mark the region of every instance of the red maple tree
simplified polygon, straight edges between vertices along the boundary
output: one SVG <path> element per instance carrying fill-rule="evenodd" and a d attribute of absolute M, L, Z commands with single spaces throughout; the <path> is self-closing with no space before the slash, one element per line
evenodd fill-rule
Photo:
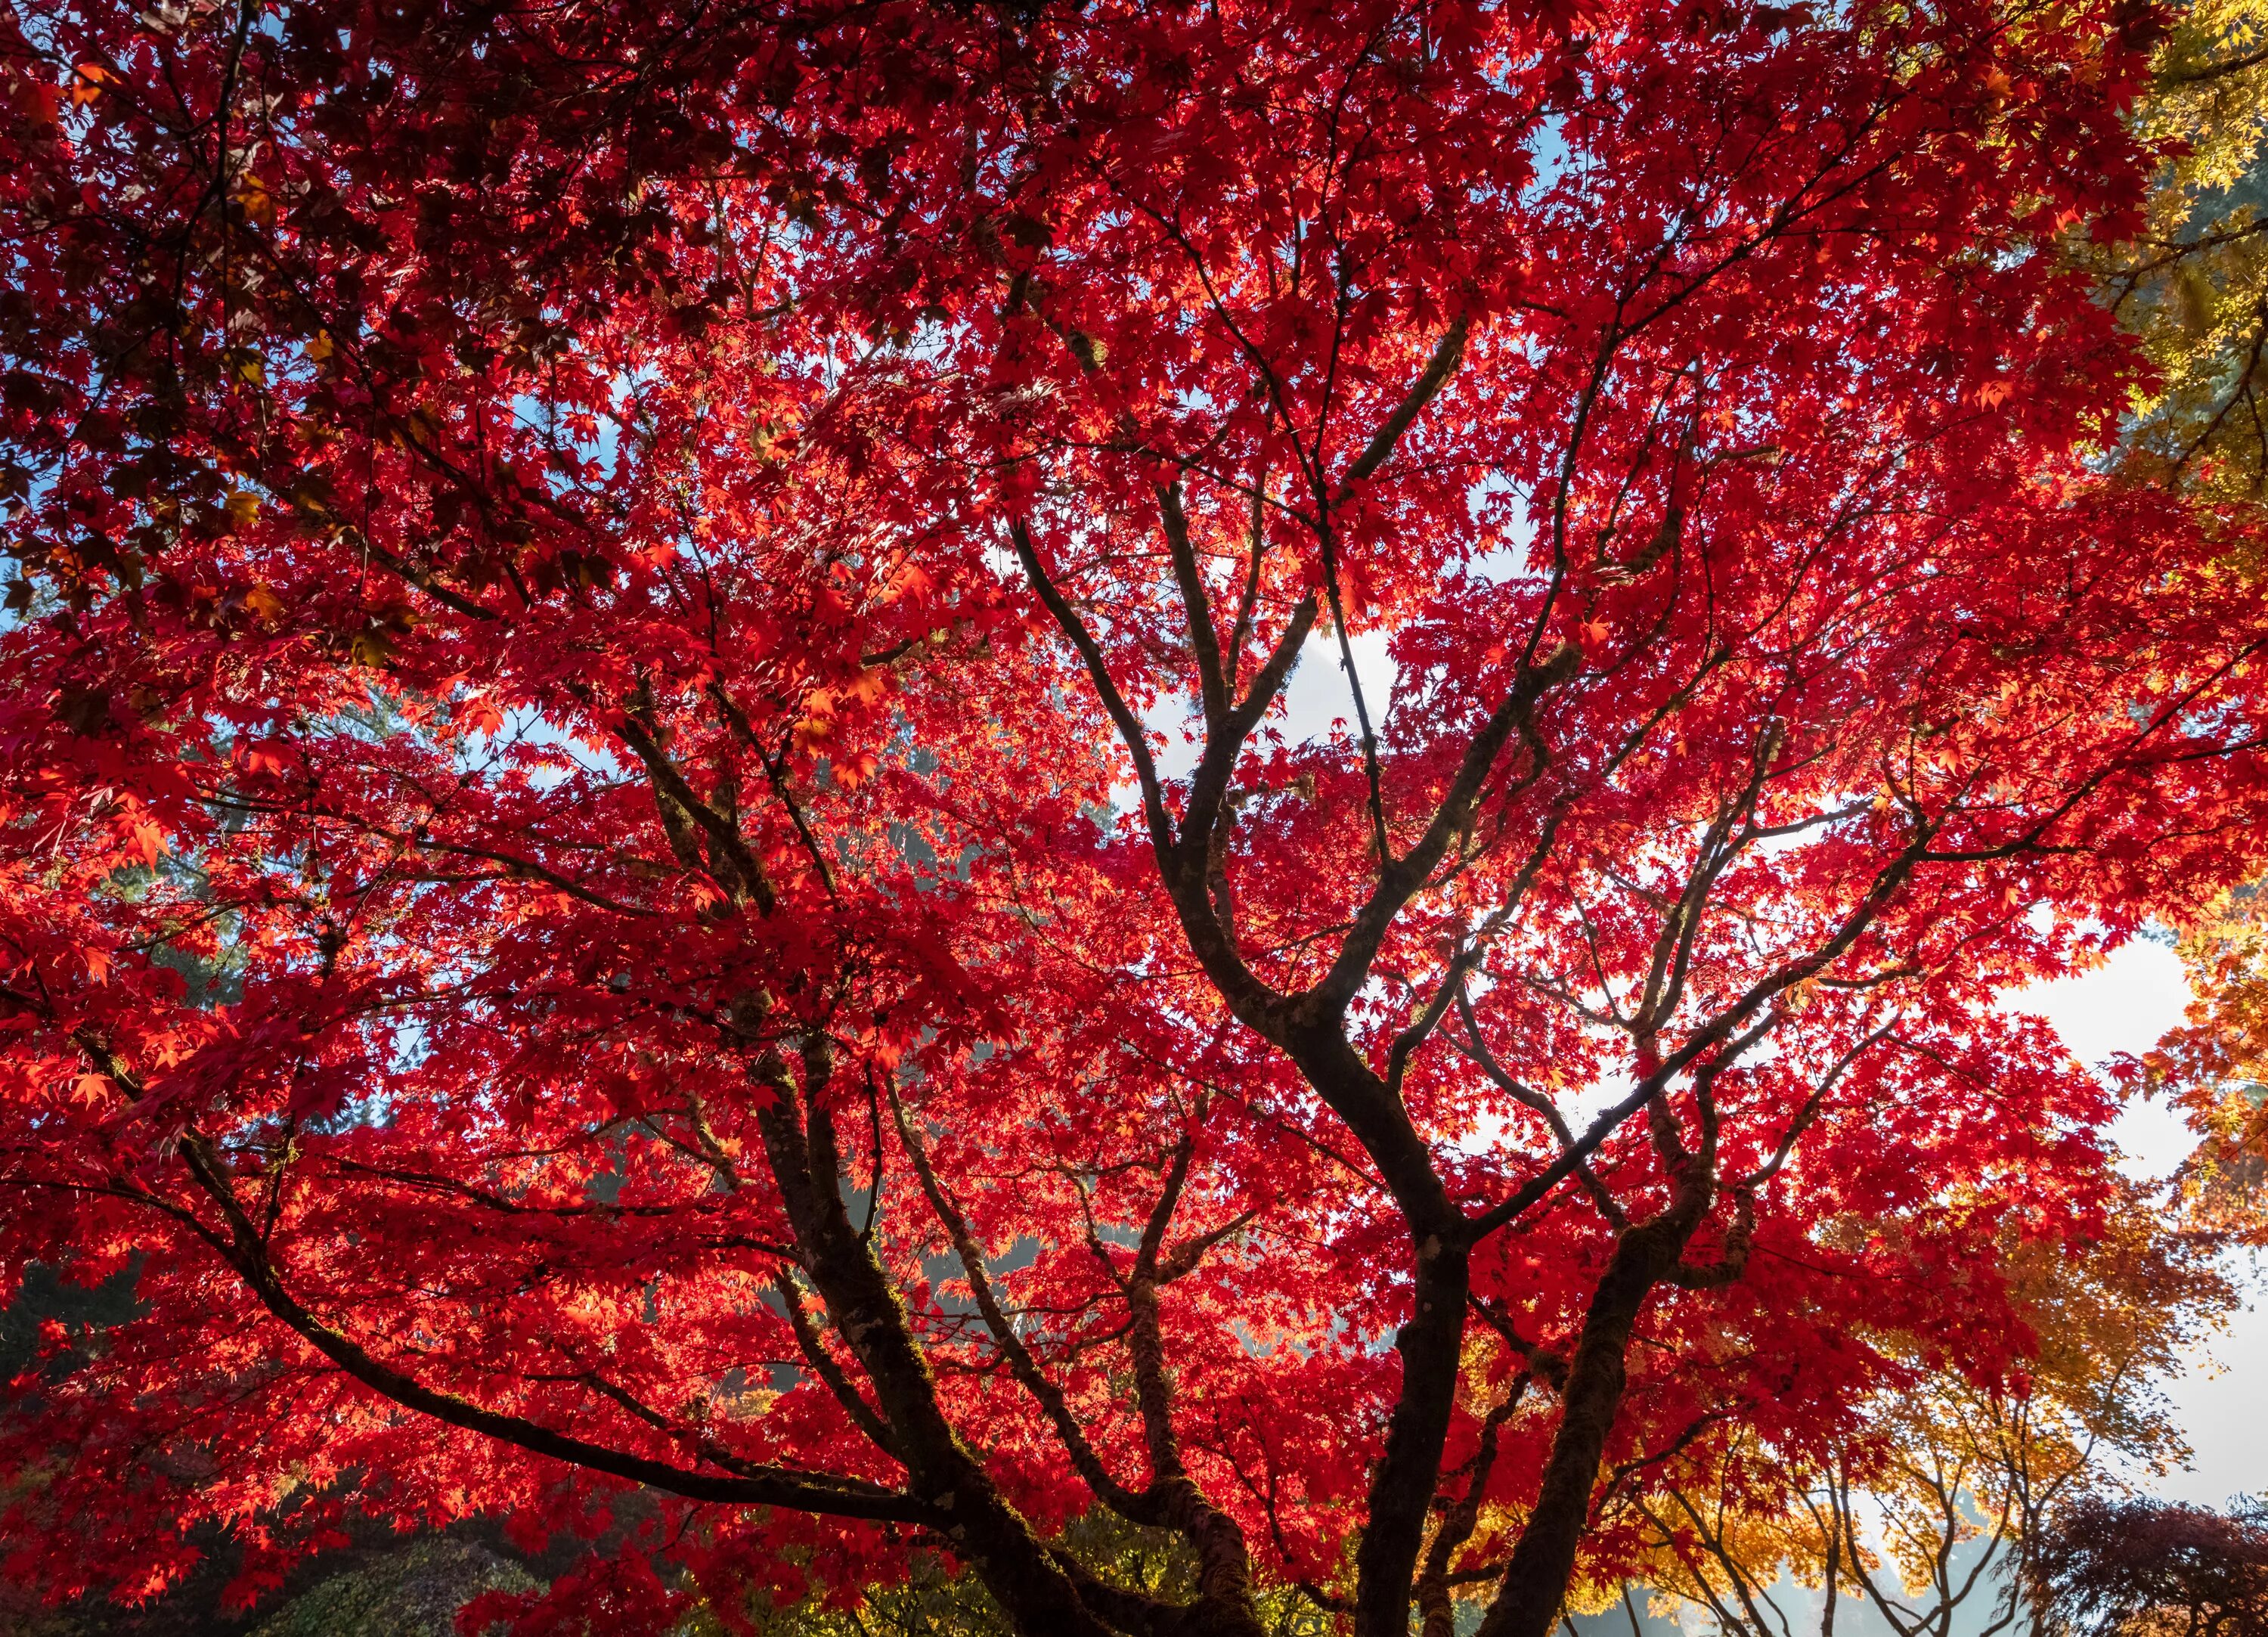
<path fill-rule="evenodd" d="M 141 1317 L 96 1337 L 59 1334 L 7 1418 L 9 1574 L 135 1597 L 183 1569 L 182 1522 L 227 1524 L 254 1596 L 357 1508 L 416 1526 L 483 1512 L 629 1543 L 559 1594 L 666 1623 L 678 1588 L 864 1583 L 942 1551 L 1029 1633 L 1256 1633 L 1256 1587 L 1292 1586 L 1365 1637 L 1450 1628 L 1452 1592 L 1486 1596 L 1485 1637 L 1543 1637 L 1572 1583 L 1629 1560 L 1647 1485 L 1699 1482 L 1733 1432 L 1790 1450 L 1862 1446 L 1851 1406 L 1911 1363 L 2014 1380 L 2029 1342 L 2003 1298 L 2007 1248 L 2089 1237 L 2111 1198 L 2102 1088 L 2000 997 L 2259 865 L 2262 608 L 2245 520 L 2101 476 L 2139 365 L 2058 247 L 2131 228 L 2152 159 L 2121 124 L 2159 24 L 2138 2 L 1276 5 L 281 0 L 14 6 L 0 18 L 0 341 L 11 615 L 0 653 L 0 1269 L 133 1277 Z M 1101 1511 L 1173 1535 L 1194 1573 L 1186 1596 L 1133 1588 L 1064 1545 L 1066 1523 Z M 1303 734 L 1284 699 L 1300 660 L 1341 689 L 1343 723 Z"/>

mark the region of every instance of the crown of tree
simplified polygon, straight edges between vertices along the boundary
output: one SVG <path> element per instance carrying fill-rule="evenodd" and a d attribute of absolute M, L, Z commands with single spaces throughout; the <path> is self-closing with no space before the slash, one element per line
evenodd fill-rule
<path fill-rule="evenodd" d="M 861 1586 L 941 1552 L 1032 1637 L 1258 1633 L 1269 1598 L 1300 1598 L 1366 1637 L 1450 1630 L 1453 1593 L 1484 1601 L 1484 1637 L 1545 1637 L 1566 1598 L 1655 1548 L 1646 1497 L 1864 1451 L 1862 1406 L 1925 1368 L 2014 1393 L 2033 1348 L 2009 1261 L 2101 1240 L 2118 1204 L 2104 1088 L 2001 996 L 2219 892 L 2264 850 L 2257 529 L 2225 504 L 2109 476 L 2124 410 L 2151 379 L 2071 250 L 2134 232 L 2156 154 L 2126 122 L 2159 26 L 2141 4 L 168 4 L 0 16 L 0 452 L 13 578 L 0 669 L 0 1274 L 134 1275 L 139 1316 L 92 1339 L 58 1332 L 6 1420 L 8 1574 L 132 1598 L 183 1570 L 185 1521 L 233 1530 L 252 1596 L 358 1511 L 604 1535 L 613 1555 L 514 1619 L 533 1633 L 571 1601 L 664 1627 L 690 1588 Z M 1187 1583 L 1138 1585 L 1071 1549 L 1071 1521 L 1111 1515 L 1176 1543 Z M 1294 667 L 1341 719 L 1311 733 L 1285 704 Z"/>

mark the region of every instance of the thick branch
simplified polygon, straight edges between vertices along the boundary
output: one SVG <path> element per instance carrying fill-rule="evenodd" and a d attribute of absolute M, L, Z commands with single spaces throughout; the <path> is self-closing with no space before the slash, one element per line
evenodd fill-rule
<path fill-rule="evenodd" d="M 899 1135 L 925 1197 L 945 1227 L 960 1259 L 976 1305 L 1012 1374 L 1039 1404 L 1077 1470 L 1099 1500 L 1133 1522 L 1152 1524 L 1164 1522 L 1153 1498 L 1133 1491 L 1110 1474 L 1080 1427 L 1060 1388 L 1046 1375 L 999 1304 L 980 1250 L 962 1213 L 944 1189 L 894 1088 L 888 1097 Z"/>
<path fill-rule="evenodd" d="M 1162 860 L 1175 852 L 1173 824 L 1164 805 L 1162 786 L 1143 726 L 1119 690 L 1097 641 L 1045 570 L 1026 522 L 1019 519 L 1010 524 L 1010 535 L 1020 561 L 1044 607 L 1079 652 L 1099 696 L 1134 762 L 1153 847 Z"/>
<path fill-rule="evenodd" d="M 1398 441 L 1448 380 L 1462 360 L 1469 329 L 1469 319 L 1462 314 L 1449 324 L 1416 381 L 1375 432 L 1366 447 L 1348 468 L 1332 504 L 1336 505 L 1351 498 L 1355 489 L 1386 462 Z"/>
<path fill-rule="evenodd" d="M 1199 680 L 1202 707 L 1209 728 L 1218 726 L 1227 707 L 1233 680 L 1226 675 L 1211 603 L 1191 543 L 1179 483 L 1155 485 L 1160 517 L 1183 605 Z"/>
<path fill-rule="evenodd" d="M 180 1152 L 201 1186 L 217 1202 L 230 1229 L 228 1237 L 208 1236 L 268 1309 L 345 1373 L 391 1401 L 442 1421 L 539 1454 L 696 1501 L 776 1506 L 828 1515 L 941 1526 L 946 1516 L 924 1500 L 849 1478 L 823 1479 L 743 1461 L 703 1440 L 702 1456 L 730 1473 L 703 1473 L 610 1449 L 434 1390 L 373 1357 L 358 1344 L 318 1318 L 290 1293 L 204 1141 L 192 1136 L 184 1139 Z"/>
<path fill-rule="evenodd" d="M 1422 1621 L 1421 1637 L 1454 1637 L 1454 1611 L 1449 1591 L 1454 1559 L 1476 1530 L 1486 1486 L 1495 1462 L 1501 1427 L 1515 1414 L 1532 1378 L 1525 1370 L 1515 1378 L 1506 1398 L 1491 1411 L 1484 1423 L 1465 1493 L 1445 1514 L 1426 1553 L 1424 1570 L 1418 1582 L 1416 1597 Z"/>
<path fill-rule="evenodd" d="M 862 1366 L 909 1472 L 909 1487 L 951 1520 L 942 1530 L 970 1560 L 988 1589 L 1021 1626 L 1086 1637 L 1101 1637 L 1105 1628 L 947 1420 L 938 1400 L 935 1383 L 896 1290 L 850 1219 L 843 1199 L 842 1162 L 824 1099 L 831 1072 L 831 1051 L 823 1037 L 813 1036 L 801 1048 L 809 1113 L 799 1114 L 795 1082 L 777 1052 L 767 1051 L 754 1070 L 770 1095 L 756 1116 L 768 1158 L 809 1277 Z"/>
<path fill-rule="evenodd" d="M 1342 1014 L 1367 979 L 1372 963 L 1396 914 L 1422 887 L 1447 851 L 1452 839 L 1469 827 L 1497 756 L 1547 691 L 1574 674 L 1581 660 L 1579 649 L 1565 644 L 1539 666 L 1523 668 L 1506 694 L 1468 744 L 1456 775 L 1419 841 L 1401 859 L 1384 861 L 1376 887 L 1360 911 L 1329 972 L 1304 999 L 1312 1010 L 1335 1017 Z"/>

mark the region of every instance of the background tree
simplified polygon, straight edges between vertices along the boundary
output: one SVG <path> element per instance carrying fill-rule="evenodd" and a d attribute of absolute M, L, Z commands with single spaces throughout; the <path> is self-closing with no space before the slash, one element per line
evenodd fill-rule
<path fill-rule="evenodd" d="M 2268 466 L 2268 170 L 2263 166 L 2263 142 L 2268 142 L 2268 11 L 2256 0 L 2202 0 L 2179 8 L 2137 119 L 2143 132 L 2176 148 L 2147 204 L 2146 227 L 2135 239 L 2109 252 L 2103 262 L 2115 309 L 2140 333 L 2160 378 L 2139 395 L 2132 446 L 2139 470 L 2258 501 Z"/>
<path fill-rule="evenodd" d="M 2088 1248 L 2020 1247 L 2010 1259 L 2015 1310 L 2037 1343 L 2022 1371 L 1996 1381 L 1974 1382 L 1889 1336 L 1879 1344 L 1911 1371 L 1870 1407 L 1864 1434 L 1798 1471 L 1753 1469 L 1787 1458 L 1760 1442 L 1727 1462 L 1706 1493 L 1675 1488 L 1641 1501 L 1658 1533 L 1658 1560 L 1646 1578 L 1657 1593 L 1696 1604 L 1721 1630 L 1745 1637 L 1782 1637 L 1805 1622 L 1831 1634 L 1838 1620 L 1878 1621 L 1904 1637 L 2040 1629 L 2044 1611 L 2026 1605 L 2034 1558 L 2072 1508 L 2128 1495 L 2135 1480 L 2177 1466 L 2189 1453 L 2161 1390 L 2237 1301 L 2213 1237 L 2183 1231 L 2180 1218 L 2137 1188 L 2105 1237 Z M 1788 1607 L 1789 1582 L 1808 1596 L 1809 1607 Z"/>
<path fill-rule="evenodd" d="M 2144 234 L 2103 256 L 2110 300 L 2140 338 L 2160 377 L 2139 401 L 2126 453 L 2140 477 L 2259 500 L 2263 478 L 2262 348 L 2268 340 L 2268 221 L 2264 221 L 2264 143 L 2268 143 L 2268 14 L 2250 0 L 2212 0 L 2179 9 L 2135 118 L 2140 129 L 2174 146 L 2152 189 Z M 2245 884 L 2182 924 L 2179 948 L 2194 1001 L 2185 1024 L 2129 1070 L 2185 1109 L 2203 1139 L 2184 1170 L 2184 1184 L 2202 1224 L 2218 1230 L 2257 1228 L 2263 1198 L 2260 1055 L 2264 950 L 2257 887 Z M 2242 550 L 2233 552 L 2226 571 L 2250 579 L 2260 566 Z"/>
<path fill-rule="evenodd" d="M 2113 1102 L 2045 1029 L 1999 1002 L 2257 866 L 2262 601 L 2229 563 L 2243 515 L 2103 475 L 2140 365 L 2061 246 L 2131 234 L 2155 157 L 2125 126 L 2156 30 L 2132 5 L 1165 8 L 239 4 L 5 11 L 0 208 L 15 282 L 0 306 L 13 622 L 0 638 L 0 1265 L 136 1277 L 144 1310 L 8 1424 L 10 1574 L 134 1597 L 185 1570 L 184 1519 L 232 1530 L 251 1596 L 362 1515 L 424 1524 L 492 1511 L 531 1541 L 580 1530 L 610 1549 L 512 1620 L 533 1633 L 576 1611 L 627 1631 L 747 1585 L 865 1585 L 946 1552 L 1024 1633 L 1257 1633 L 1272 1584 L 1366 1637 L 1447 1622 L 1455 1586 L 1484 1589 L 1485 1637 L 1543 1637 L 1572 1586 L 1613 1583 L 1652 1549 L 1637 1495 L 1699 1490 L 1735 1457 L 1838 1447 L 1914 1353 L 1979 1383 L 2012 1379 L 2036 1349 L 2011 1294 L 2024 1257 L 2101 1237 L 2125 1205 L 2098 1132 Z M 1093 1513 L 1179 1537 L 1187 1583 L 1143 1584 L 1067 1530 Z M 1347 721 L 1319 737 L 1287 732 L 1285 686 L 1313 641 L 1342 667 Z"/>
<path fill-rule="evenodd" d="M 2256 1505 L 2231 1517 L 2203 1509 L 2139 1499 L 2120 1502 L 2095 1498 L 2066 1511 L 2034 1557 L 2029 1589 L 2057 1633 L 2228 1634 L 2238 1637 L 2268 1629 L 2268 1530 Z"/>
<path fill-rule="evenodd" d="M 2268 1226 L 2268 1075 L 2264 1075 L 2264 1049 L 2268 1049 L 2268 938 L 2264 938 L 2259 889 L 2250 885 L 2234 889 L 2190 922 L 2176 944 L 2193 997 L 2184 1021 L 2129 1067 L 2132 1083 L 2168 1098 L 2188 1116 L 2200 1139 L 2179 1177 L 2194 1218 L 2200 1227 L 2257 1243 Z"/>

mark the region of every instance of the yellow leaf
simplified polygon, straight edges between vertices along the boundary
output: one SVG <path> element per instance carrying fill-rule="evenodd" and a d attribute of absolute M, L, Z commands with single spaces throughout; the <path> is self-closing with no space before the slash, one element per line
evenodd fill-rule
<path fill-rule="evenodd" d="M 273 227 L 276 218 L 276 210 L 274 199 L 256 176 L 247 173 L 240 181 L 235 197 L 247 219 L 264 227 Z"/>
<path fill-rule="evenodd" d="M 354 664 L 375 667 L 384 665 L 392 656 L 392 645 L 384 632 L 373 629 L 358 633 L 349 642 L 349 655 Z"/>

